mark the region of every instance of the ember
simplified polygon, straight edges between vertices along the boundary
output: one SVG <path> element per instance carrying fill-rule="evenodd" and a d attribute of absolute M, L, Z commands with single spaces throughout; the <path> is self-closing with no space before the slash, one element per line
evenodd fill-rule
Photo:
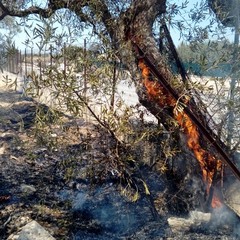
<path fill-rule="evenodd" d="M 0 203 L 3 202 L 9 201 L 11 198 L 11 196 L 9 195 L 2 195 L 4 196 L 0 196 Z"/>

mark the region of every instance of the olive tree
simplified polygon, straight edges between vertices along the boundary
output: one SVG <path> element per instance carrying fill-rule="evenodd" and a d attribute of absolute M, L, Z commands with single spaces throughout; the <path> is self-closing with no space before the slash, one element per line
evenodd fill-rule
<path fill-rule="evenodd" d="M 222 167 L 218 157 L 213 156 L 220 152 L 223 158 L 229 160 L 225 152 L 228 148 L 221 140 L 214 131 L 212 119 L 209 115 L 196 90 L 191 87 L 186 76 L 182 75 L 182 79 L 174 76 L 164 55 L 159 49 L 159 45 L 155 38 L 155 32 L 154 25 L 156 22 L 160 23 L 162 18 L 167 14 L 166 0 L 149 0 L 145 1 L 131 0 L 126 1 L 82 0 L 49 0 L 44 2 L 32 1 L 0 1 L 0 20 L 8 16 L 13 16 L 23 18 L 33 15 L 37 15 L 44 19 L 48 19 L 55 14 L 60 14 L 64 23 L 64 17 L 72 17 L 70 22 L 81 31 L 85 27 L 90 27 L 92 30 L 103 42 L 108 44 L 114 52 L 114 58 L 122 63 L 131 74 L 131 78 L 135 85 L 140 103 L 147 108 L 169 132 L 174 132 L 177 139 L 182 143 L 181 146 L 188 146 L 199 161 L 207 187 L 207 191 L 210 195 L 212 183 Z M 176 14 L 179 12 L 173 3 L 171 7 L 168 11 Z M 240 175 L 235 166 L 230 165 L 232 169 L 238 177 Z M 204 29 L 199 29 L 198 33 L 206 37 Z M 182 132 L 185 138 L 182 138 Z"/>

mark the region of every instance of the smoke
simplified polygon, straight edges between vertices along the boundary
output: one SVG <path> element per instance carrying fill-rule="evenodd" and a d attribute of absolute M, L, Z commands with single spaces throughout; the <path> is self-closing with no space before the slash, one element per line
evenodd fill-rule
<path fill-rule="evenodd" d="M 218 233 L 221 235 L 229 235 L 234 239 L 240 239 L 240 195 L 239 182 L 231 182 L 225 190 L 224 188 L 224 203 L 222 203 L 220 207 L 213 208 L 212 213 L 205 213 L 197 211 L 190 211 L 189 218 L 185 220 L 190 224 L 192 229 L 197 229 L 199 226 L 198 232 L 201 228 L 201 226 L 204 227 L 203 232 L 206 231 L 210 233 Z M 202 200 L 199 196 L 199 191 L 201 188 L 201 184 L 196 177 L 192 177 L 190 182 L 189 182 L 193 194 L 193 198 L 196 202 L 196 209 L 198 209 L 197 202 L 202 202 L 202 205 L 205 206 L 204 201 L 204 197 Z M 186 176 L 186 180 L 189 180 L 189 176 Z"/>
<path fill-rule="evenodd" d="M 240 219 L 235 212 L 225 205 L 224 205 L 220 208 L 213 209 L 212 218 L 211 220 L 214 228 L 219 228 L 217 227 L 223 228 L 227 228 L 232 231 L 232 232 L 235 237 L 240 237 Z"/>
<path fill-rule="evenodd" d="M 234 228 L 234 234 L 236 237 L 240 237 L 240 223 L 237 223 Z"/>
<path fill-rule="evenodd" d="M 75 197 L 72 202 L 72 206 L 73 210 L 82 210 L 84 205 L 87 200 L 87 194 L 82 192 L 79 192 Z"/>
<path fill-rule="evenodd" d="M 59 199 L 62 201 L 70 200 L 72 203 L 72 209 L 75 211 L 81 210 L 85 210 L 85 208 L 84 204 L 85 204 L 87 200 L 87 196 L 88 196 L 86 192 L 80 192 L 74 193 L 73 191 L 69 190 L 63 190 L 58 193 L 58 194 Z"/>

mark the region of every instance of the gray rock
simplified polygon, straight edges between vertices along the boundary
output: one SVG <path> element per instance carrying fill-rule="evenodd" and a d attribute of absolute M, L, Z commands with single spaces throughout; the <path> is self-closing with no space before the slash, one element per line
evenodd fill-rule
<path fill-rule="evenodd" d="M 26 195 L 30 195 L 36 192 L 37 191 L 35 187 L 31 185 L 21 184 L 20 187 L 22 193 Z"/>
<path fill-rule="evenodd" d="M 55 238 L 50 235 L 42 226 L 35 221 L 31 221 L 31 222 L 27 224 L 24 226 L 19 234 L 19 237 L 16 239 L 19 240 L 55 240 Z"/>
<path fill-rule="evenodd" d="M 209 213 L 205 213 L 198 211 L 191 211 L 188 218 L 186 218 L 172 217 L 168 218 L 168 223 L 171 228 L 173 232 L 177 233 L 180 232 L 184 232 L 190 230 L 190 228 L 194 225 L 196 226 L 204 223 L 208 223 L 209 222 L 211 218 L 211 214 Z"/>
<path fill-rule="evenodd" d="M 228 206 L 237 214 L 240 216 L 240 184 L 238 180 L 237 181 L 233 183 L 228 187 L 224 193 L 225 201 Z"/>

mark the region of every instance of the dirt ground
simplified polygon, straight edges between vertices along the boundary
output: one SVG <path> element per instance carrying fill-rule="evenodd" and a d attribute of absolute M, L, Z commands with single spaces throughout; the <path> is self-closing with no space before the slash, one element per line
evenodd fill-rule
<path fill-rule="evenodd" d="M 10 88 L 4 81 L 0 81 L 0 190 L 0 239 L 14 239 L 13 235 L 17 233 L 25 224 L 34 219 L 43 226 L 57 239 L 72 239 L 72 233 L 78 224 L 75 220 L 76 218 L 71 210 L 71 206 L 70 202 L 66 200 L 62 201 L 58 193 L 65 187 L 72 189 L 74 188 L 73 177 L 78 169 L 74 169 L 83 157 L 79 152 L 87 146 L 89 138 L 93 138 L 95 134 L 94 125 L 83 120 L 74 120 L 70 117 L 66 116 L 62 116 L 60 122 L 55 123 L 51 115 L 50 124 L 46 127 L 41 127 L 41 121 L 37 127 L 33 127 L 37 117 L 36 112 L 40 109 L 47 114 L 48 107 L 40 104 L 18 92 L 14 91 L 14 84 Z M 84 227 L 84 216 L 80 221 Z"/>
<path fill-rule="evenodd" d="M 34 124 L 37 118 L 36 111 L 40 109 L 48 114 L 48 108 L 8 88 L 3 83 L 0 88 L 0 235 L 2 240 L 13 240 L 20 229 L 31 220 L 35 220 L 57 239 L 61 240 L 76 239 L 200 239 L 235 239 L 231 235 L 229 226 L 224 230 L 215 229 L 203 230 L 196 229 L 186 234 L 172 234 L 166 223 L 166 210 L 163 195 L 166 190 L 165 180 L 154 173 L 145 171 L 145 178 L 153 188 L 157 189 L 155 195 L 159 194 L 160 198 L 159 211 L 165 215 L 159 222 L 153 221 L 153 210 L 149 208 L 154 199 L 145 197 L 136 204 L 123 200 L 114 187 L 114 179 L 107 179 L 108 173 L 112 177 L 116 177 L 117 169 L 115 159 L 108 151 L 108 137 L 103 137 L 96 125 L 80 119 L 76 119 L 62 115 L 60 123 L 54 121 L 55 117 L 49 114 L 49 126 L 42 126 L 40 120 L 36 128 Z M 94 190 L 90 189 L 92 194 L 87 194 L 85 190 L 92 186 L 87 179 L 92 179 L 94 171 L 95 182 L 100 182 L 97 176 L 106 176 L 107 182 Z M 85 209 L 91 210 L 91 216 Z M 105 224 L 102 228 L 101 220 Z M 118 210 L 114 213 L 116 205 Z M 106 203 L 111 206 L 106 208 Z M 125 218 L 129 221 L 126 225 Z M 127 233 L 122 233 L 128 228 Z M 75 194 L 75 198 L 71 197 Z"/>
<path fill-rule="evenodd" d="M 36 104 L 30 100 L 13 91 L 10 91 L 2 88 L 0 92 L 0 210 L 0 233 L 1 239 L 5 239 L 12 234 L 17 232 L 20 228 L 32 219 L 36 220 L 43 224 L 48 230 L 60 239 L 66 235 L 67 229 L 65 221 L 69 217 L 64 205 L 63 207 L 54 194 L 62 187 L 64 176 L 56 172 L 62 167 L 56 167 L 61 159 L 61 153 L 57 149 L 51 149 L 52 146 L 45 145 L 48 139 L 54 146 L 55 136 L 43 131 L 37 138 L 36 132 L 31 128 L 34 122 Z"/>
<path fill-rule="evenodd" d="M 6 239 L 11 240 L 16 239 L 17 234 L 26 223 L 35 220 L 57 239 L 128 239 L 128 237 L 118 237 L 126 235 L 136 235 L 137 230 L 142 236 L 146 221 L 154 225 L 152 209 L 148 207 L 149 199 L 143 198 L 136 203 L 126 201 L 120 190 L 115 184 L 118 172 L 114 156 L 110 153 L 108 148 L 110 144 L 108 138 L 93 124 L 80 119 L 77 120 L 67 116 L 63 116 L 60 123 L 51 122 L 48 127 L 34 126 L 36 118 L 36 110 L 39 105 L 31 99 L 25 97 L 11 90 L 1 89 L 0 94 L 0 226 L 0 239 Z M 159 222 L 158 230 L 154 229 L 148 230 L 147 234 L 151 233 L 160 236 L 164 233 L 166 219 Z M 161 181 L 156 188 L 162 189 Z M 47 111 L 45 105 L 43 111 Z M 132 239 L 138 239 L 137 235 Z M 127 225 L 125 218 L 129 221 Z M 119 218 L 124 218 L 120 222 Z"/>

